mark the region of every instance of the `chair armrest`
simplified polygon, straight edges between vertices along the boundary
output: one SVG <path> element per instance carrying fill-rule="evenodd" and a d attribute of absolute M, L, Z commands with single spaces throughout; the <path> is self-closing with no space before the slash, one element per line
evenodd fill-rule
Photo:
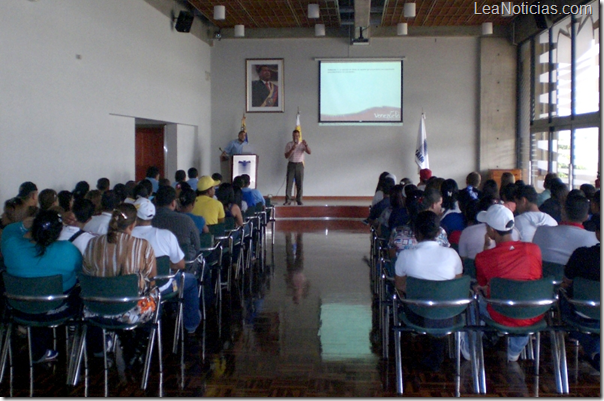
<path fill-rule="evenodd" d="M 449 300 L 442 300 L 438 301 L 418 299 L 414 299 L 400 298 L 399 296 L 399 303 L 425 307 L 447 307 L 467 305 L 474 301 L 470 298 L 465 299 Z"/>
<path fill-rule="evenodd" d="M 30 301 L 39 302 L 63 300 L 68 299 L 69 294 L 45 295 L 23 295 L 11 294 L 5 293 L 6 298 L 19 301 Z"/>
<path fill-rule="evenodd" d="M 501 299 L 494 299 L 485 297 L 484 300 L 488 303 L 494 305 L 501 306 L 524 307 L 530 307 L 552 305 L 558 300 L 554 298 L 552 299 L 534 300 L 520 301 Z"/>

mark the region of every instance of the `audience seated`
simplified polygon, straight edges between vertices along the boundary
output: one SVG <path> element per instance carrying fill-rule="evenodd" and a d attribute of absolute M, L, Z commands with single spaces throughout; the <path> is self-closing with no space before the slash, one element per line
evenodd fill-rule
<path fill-rule="evenodd" d="M 390 173 L 389 173 L 385 171 L 380 174 L 373 198 L 372 201 L 371 206 L 373 206 L 383 199 L 384 194 L 383 187 L 384 181 L 386 177 L 390 176 Z"/>
<path fill-rule="evenodd" d="M 91 233 L 99 235 L 106 234 L 108 231 L 109 224 L 114 209 L 121 203 L 120 199 L 115 191 L 111 190 L 112 191 L 105 191 L 101 197 L 101 212 L 99 215 L 93 216 L 89 222 L 84 226 L 84 230 Z"/>
<path fill-rule="evenodd" d="M 71 192 L 66 190 L 61 190 L 57 195 L 58 201 L 60 206 L 64 212 L 67 212 L 71 210 L 71 207 L 73 203 L 73 196 Z"/>
<path fill-rule="evenodd" d="M 158 185 L 161 186 L 171 186 L 171 183 L 169 179 L 167 178 L 160 178 L 158 181 Z"/>
<path fill-rule="evenodd" d="M 489 248 L 485 248 L 485 236 L 487 232 L 485 224 L 477 221 L 476 217 L 479 212 L 488 210 L 489 207 L 494 204 L 501 204 L 500 200 L 488 196 L 484 196 L 478 201 L 472 201 L 466 209 L 465 214 L 468 225 L 462 232 L 460 236 L 458 247 L 459 256 L 463 259 L 475 259 L 475 255 L 487 249 L 491 249 L 496 245 L 491 241 L 488 242 Z M 513 227 L 511 237 L 513 241 L 520 241 L 520 233 L 516 227 Z"/>
<path fill-rule="evenodd" d="M 417 242 L 413 230 L 413 225 L 419 213 L 425 210 L 429 210 L 440 216 L 442 199 L 440 192 L 435 189 L 429 189 L 425 192 L 420 190 L 414 191 L 408 195 L 406 202 L 406 206 L 409 219 L 405 225 L 396 227 L 392 231 L 389 242 L 389 254 L 392 259 L 403 250 L 416 248 Z M 441 226 L 435 240 L 443 247 L 450 247 L 445 230 Z"/>
<path fill-rule="evenodd" d="M 429 168 L 420 169 L 419 176 L 420 179 L 417 185 L 418 189 L 423 191 L 426 187 L 427 182 L 432 176 L 432 172 Z"/>
<path fill-rule="evenodd" d="M 15 221 L 23 221 L 25 218 L 35 216 L 38 211 L 38 190 L 36 185 L 32 182 L 25 182 L 20 185 L 18 195 L 17 194 L 18 201 L 14 201 L 14 215 Z"/>
<path fill-rule="evenodd" d="M 580 247 L 588 247 L 596 245 L 598 241 L 594 232 L 590 232 L 584 229 L 583 223 L 587 218 L 589 206 L 588 200 L 581 194 L 575 192 L 568 195 L 564 203 L 564 211 L 561 223 L 557 226 L 544 226 L 538 227 L 533 238 L 533 243 L 539 246 L 544 261 L 556 263 L 565 265 L 569 259 L 574 250 Z"/>
<path fill-rule="evenodd" d="M 245 186 L 241 187 L 243 199 L 244 199 L 249 207 L 254 207 L 258 202 L 265 206 L 266 202 L 263 196 L 259 190 L 250 188 L 250 176 L 247 174 L 242 174 L 241 176 L 243 180 Z M 214 181 L 218 184 L 215 185 L 219 185 L 221 183 L 218 181 Z"/>
<path fill-rule="evenodd" d="M 192 168 L 189 168 L 187 173 L 189 178 L 187 182 L 190 186 L 191 188 L 195 189 L 197 188 L 198 178 L 198 170 L 194 167 L 190 167 Z"/>
<path fill-rule="evenodd" d="M 83 274 L 101 277 L 112 277 L 133 274 L 138 276 L 139 295 L 147 297 L 147 308 L 143 309 L 136 307 L 125 313 L 115 317 L 115 320 L 127 323 L 144 322 L 151 319 L 157 306 L 157 291 L 151 278 L 157 275 L 156 264 L 156 258 L 151 244 L 146 240 L 132 236 L 132 231 L 136 225 L 136 219 L 137 211 L 134 205 L 125 203 L 117 206 L 112 215 L 107 234 L 98 236 L 90 240 L 83 257 Z M 144 342 L 139 332 L 136 338 L 127 330 L 119 333 L 125 360 L 130 367 L 144 353 L 143 348 Z M 100 328 L 93 326 L 88 329 L 87 341 L 89 350 L 96 356 L 102 356 L 103 344 L 104 339 Z M 85 307 L 84 316 L 94 316 Z"/>
<path fill-rule="evenodd" d="M 148 178 L 144 178 L 146 179 L 141 180 L 137 186 L 134 191 L 135 199 L 135 201 L 139 197 L 145 197 L 151 200 L 152 200 L 156 191 L 153 190 L 153 183 Z M 143 194 L 139 188 L 138 192 L 137 189 L 138 185 L 139 185 L 145 188 L 147 196 L 143 196 Z M 159 189 L 159 185 L 158 183 L 158 187 Z"/>
<path fill-rule="evenodd" d="M 444 183 L 445 179 L 441 177 L 433 176 L 427 181 L 427 183 L 425 189 L 426 190 L 430 188 L 432 188 L 440 192 L 442 184 Z"/>
<path fill-rule="evenodd" d="M 595 233 L 598 243 L 590 247 L 580 247 L 574 250 L 565 267 L 562 287 L 566 289 L 568 294 L 572 299 L 573 293 L 572 283 L 574 279 L 579 277 L 595 281 L 600 282 L 601 269 L 600 228 L 600 216 L 594 217 L 595 229 Z M 600 335 L 589 334 L 578 332 L 572 332 L 570 336 L 578 340 L 582 347 L 587 360 L 594 368 L 600 371 Z M 574 307 L 567 302 L 564 296 L 560 298 L 561 313 L 566 316 L 571 316 L 573 320 L 577 320 L 584 324 L 600 329 L 600 320 L 589 319 L 581 315 L 574 311 Z"/>
<path fill-rule="evenodd" d="M 239 206 L 235 202 L 235 197 L 233 188 L 232 184 L 228 183 L 221 183 L 216 191 L 216 196 L 218 201 L 222 203 L 225 213 L 225 217 L 233 217 L 235 221 L 235 227 L 239 227 L 243 226 L 244 222 L 243 215 Z"/>
<path fill-rule="evenodd" d="M 224 221 L 225 215 L 223 204 L 215 199 L 214 200 L 216 181 L 209 176 L 201 176 L 197 185 L 197 198 L 192 213 L 196 215 L 204 217 L 206 224 L 213 225 Z"/>
<path fill-rule="evenodd" d="M 110 181 L 108 178 L 104 177 L 103 178 L 99 178 L 97 181 L 96 188 L 102 193 L 110 189 Z"/>
<path fill-rule="evenodd" d="M 510 172 L 503 172 L 501 176 L 500 183 L 500 191 L 501 191 L 509 184 L 514 184 L 516 180 L 515 179 L 514 175 Z M 500 197 L 502 197 L 501 193 L 500 192 Z"/>
<path fill-rule="evenodd" d="M 517 187 L 514 196 L 516 207 L 515 227 L 520 231 L 520 240 L 524 242 L 532 242 L 535 232 L 539 226 L 547 225 L 550 226 L 557 226 L 558 224 L 551 216 L 540 211 L 536 203 L 537 197 L 537 193 L 534 187 L 527 185 Z"/>
<path fill-rule="evenodd" d="M 59 206 L 57 192 L 53 189 L 48 188 L 41 191 L 38 196 L 38 199 L 40 210 L 48 210 L 55 206 Z"/>
<path fill-rule="evenodd" d="M 74 290 L 76 282 L 76 273 L 82 268 L 82 255 L 74 245 L 65 241 L 58 241 L 63 225 L 61 217 L 58 212 L 51 210 L 39 212 L 34 218 L 30 217 L 23 221 L 10 224 L 3 231 L 0 245 L 4 259 L 4 263 L 9 274 L 19 277 L 43 277 L 55 275 L 61 275 L 63 279 L 63 292 L 72 295 L 66 302 L 68 307 L 61 315 L 71 308 L 75 308 L 77 304 L 77 294 Z M 58 351 L 50 349 L 52 341 L 52 331 L 48 328 L 32 328 L 32 360 L 42 362 L 57 359 Z"/>
<path fill-rule="evenodd" d="M 86 194 L 84 198 L 87 199 L 91 200 L 95 207 L 94 215 L 98 215 L 101 214 L 102 210 L 101 201 L 102 196 L 102 192 L 98 190 L 94 189 L 96 190 L 91 190 Z"/>
<path fill-rule="evenodd" d="M 506 206 L 496 204 L 490 206 L 488 210 L 479 212 L 477 216 L 478 221 L 486 224 L 487 234 L 485 238 L 485 250 L 477 254 L 475 260 L 477 281 L 479 285 L 475 288 L 479 295 L 478 303 L 481 316 L 489 317 L 496 322 L 510 326 L 528 326 L 540 320 L 541 316 L 529 319 L 514 319 L 506 317 L 500 314 L 484 301 L 482 297 L 489 297 L 489 283 L 491 279 L 496 277 L 517 280 L 537 280 L 542 278 L 542 263 L 540 249 L 535 244 L 512 240 L 512 230 L 514 226 L 514 215 Z M 522 350 L 528 342 L 529 336 L 509 336 L 507 352 L 507 360 L 512 362 L 517 361 Z M 470 359 L 466 333 L 462 333 L 462 353 L 465 359 Z M 495 242 L 495 247 L 491 249 L 491 242 Z"/>
<path fill-rule="evenodd" d="M 555 178 L 550 185 L 551 197 L 543 202 L 539 209 L 541 211 L 548 214 L 555 219 L 557 223 L 560 223 L 562 219 L 562 210 L 564 202 L 569 191 L 567 185 L 562 182 L 559 178 Z"/>
<path fill-rule="evenodd" d="M 88 199 L 79 199 L 73 203 L 72 211 L 66 212 L 66 214 L 72 214 L 74 218 L 64 218 L 64 226 L 58 239 L 60 241 L 68 241 L 78 248 L 78 249 L 83 255 L 90 239 L 94 238 L 94 235 L 84 230 L 85 225 L 91 220 L 94 212 L 94 204 Z"/>
<path fill-rule="evenodd" d="M 184 272 L 185 266 L 184 254 L 179 245 L 178 240 L 174 234 L 168 230 L 153 227 L 151 221 L 155 215 L 156 209 L 150 200 L 144 198 L 140 198 L 133 204 L 137 209 L 137 216 L 136 225 L 132 231 L 132 236 L 138 238 L 147 240 L 152 246 L 156 258 L 164 256 L 168 256 L 170 260 L 170 266 L 172 270 L 180 271 L 174 281 L 170 280 L 158 289 L 163 294 L 168 294 L 178 290 L 178 286 L 180 283 L 179 275 L 184 274 L 184 282 L 183 297 L 184 301 L 183 314 L 183 319 L 185 330 L 189 333 L 194 333 L 198 326 L 201 320 L 201 313 L 199 307 L 199 296 L 197 288 L 197 280 L 194 275 Z"/>
<path fill-rule="evenodd" d="M 404 186 L 399 184 L 393 187 L 390 192 L 390 202 L 391 206 L 387 221 L 386 218 L 386 212 L 383 212 L 380 218 L 380 224 L 384 224 L 391 230 L 395 227 L 401 226 L 405 224 L 409 221 L 409 216 L 405 205 L 406 201 L 406 193 L 410 193 L 414 190 L 417 190 L 417 186 L 410 184 Z"/>
<path fill-rule="evenodd" d="M 458 199 L 459 205 L 460 210 L 464 210 L 467 204 L 471 200 L 477 200 L 481 197 L 482 193 L 478 188 L 480 184 L 481 180 L 481 175 L 477 172 L 472 172 L 467 175 L 466 180 L 466 187 L 459 191 Z"/>
<path fill-rule="evenodd" d="M 498 186 L 496 181 L 492 179 L 487 179 L 483 184 L 481 197 L 485 197 L 487 196 L 492 198 L 493 199 L 500 199 Z"/>
<path fill-rule="evenodd" d="M 90 189 L 90 188 L 89 184 L 85 181 L 79 181 L 76 185 L 73 191 L 72 190 L 73 199 L 83 199 Z"/>
<path fill-rule="evenodd" d="M 160 173 L 159 169 L 155 166 L 152 166 L 147 169 L 145 179 L 151 182 L 152 186 L 152 190 L 148 192 L 150 196 L 151 195 L 154 194 L 158 191 L 159 187 L 159 183 Z"/>
<path fill-rule="evenodd" d="M 556 179 L 558 179 L 558 175 L 555 173 L 547 173 L 545 177 L 544 178 L 543 187 L 544 185 L 544 191 L 538 194 L 537 202 L 536 202 L 538 207 L 542 207 L 541 206 L 545 201 L 551 197 L 551 186 L 552 182 Z"/>
<path fill-rule="evenodd" d="M 191 212 L 194 206 L 197 197 L 196 193 L 193 189 L 187 188 L 182 190 L 178 199 L 179 201 L 179 209 L 178 211 L 185 214 L 191 218 L 195 224 L 200 234 L 204 232 L 209 232 L 205 219 L 201 216 L 195 215 Z M 188 184 L 185 182 L 183 186 L 186 185 L 188 188 Z"/>
<path fill-rule="evenodd" d="M 185 254 L 185 260 L 189 261 L 195 259 L 200 249 L 200 237 L 199 232 L 195 224 L 191 218 L 185 214 L 176 212 L 176 190 L 170 186 L 161 186 L 156 196 L 155 203 L 157 208 L 156 213 L 152 221 L 153 227 L 161 228 L 169 230 L 177 237 L 179 245 Z"/>
<path fill-rule="evenodd" d="M 244 212 L 245 213 L 248 207 L 247 202 L 243 199 L 243 195 L 242 188 L 244 186 L 244 182 L 242 176 L 238 176 L 234 178 L 232 183 L 235 197 L 235 203 L 239 205 L 243 213 Z"/>
<path fill-rule="evenodd" d="M 180 196 L 181 184 L 186 181 L 187 176 L 185 171 L 183 170 L 177 170 L 175 173 L 175 179 L 172 185 L 176 190 L 177 192 L 177 196 Z"/>
<path fill-rule="evenodd" d="M 457 200 L 459 193 L 457 183 L 452 179 L 447 179 L 441 184 L 442 208 L 442 212 L 440 225 L 444 228 L 448 236 L 450 244 L 451 243 L 457 244 L 462 230 L 467 226 Z M 456 232 L 455 239 L 451 235 Z"/>
<path fill-rule="evenodd" d="M 392 189 L 395 185 L 395 181 L 390 177 L 385 177 L 381 185 L 381 191 L 383 191 L 382 199 L 375 204 L 371 206 L 369 214 L 367 221 L 370 225 L 374 226 L 378 226 L 378 220 L 383 212 L 386 210 L 391 210 L 390 207 L 391 204 L 390 199 L 390 193 Z"/>
<path fill-rule="evenodd" d="M 503 205 L 510 209 L 513 214 L 516 210 L 516 205 L 514 199 L 514 195 L 516 191 L 516 183 L 509 183 L 500 188 L 500 198 L 503 202 Z"/>
<path fill-rule="evenodd" d="M 590 203 L 590 207 L 591 217 L 586 221 L 583 224 L 586 230 L 595 232 L 599 226 L 600 210 L 600 190 L 597 190 L 594 194 L 593 199 Z M 596 216 L 598 218 L 598 222 L 596 225 L 595 221 Z"/>
<path fill-rule="evenodd" d="M 452 249 L 441 246 L 436 239 L 441 229 L 439 225 L 440 218 L 433 211 L 422 211 L 417 216 L 413 229 L 417 244 L 415 248 L 400 253 L 395 263 L 395 286 L 401 291 L 405 291 L 407 276 L 427 280 L 443 281 L 461 277 L 463 269 L 461 261 L 456 252 Z M 439 371 L 444 358 L 446 339 L 444 336 L 430 339 L 430 350 L 426 357 L 420 362 L 433 371 Z M 410 320 L 420 323 L 420 319 L 425 324 L 431 324 L 408 309 L 404 311 Z M 440 321 L 433 324 L 444 324 Z"/>

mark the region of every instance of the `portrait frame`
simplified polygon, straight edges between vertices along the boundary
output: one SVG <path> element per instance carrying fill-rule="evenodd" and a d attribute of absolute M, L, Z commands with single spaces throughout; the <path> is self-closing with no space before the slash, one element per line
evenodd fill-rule
<path fill-rule="evenodd" d="M 246 112 L 250 113 L 257 112 L 284 112 L 284 89 L 283 91 L 284 58 L 278 59 L 246 59 Z M 267 86 L 260 80 L 260 74 L 263 74 L 265 78 L 268 78 L 267 71 L 271 71 Z"/>

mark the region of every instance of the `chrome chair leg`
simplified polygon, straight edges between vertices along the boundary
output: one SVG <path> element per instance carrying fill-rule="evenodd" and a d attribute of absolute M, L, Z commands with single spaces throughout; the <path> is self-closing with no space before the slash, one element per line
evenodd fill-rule
<path fill-rule="evenodd" d="M 538 333 L 535 333 L 536 340 L 535 349 L 535 358 L 534 362 L 535 366 L 535 375 L 537 376 L 539 375 L 540 359 L 540 332 L 536 332 Z"/>
<path fill-rule="evenodd" d="M 0 344 L 2 350 L 0 358 L 0 384 L 4 377 L 7 362 L 7 358 L 9 350 L 11 333 L 13 324 L 9 322 L 4 329 L 5 333 L 2 339 L 3 340 Z"/>
<path fill-rule="evenodd" d="M 395 330 L 394 335 L 395 354 L 396 374 L 396 382 L 397 394 L 403 394 L 404 390 L 403 383 L 402 358 L 401 351 L 401 330 Z"/>

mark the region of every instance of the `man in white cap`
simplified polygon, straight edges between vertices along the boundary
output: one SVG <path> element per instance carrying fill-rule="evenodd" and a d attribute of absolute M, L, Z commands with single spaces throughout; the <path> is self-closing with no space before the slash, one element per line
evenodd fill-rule
<path fill-rule="evenodd" d="M 512 231 L 514 227 L 514 217 L 512 211 L 503 205 L 496 204 L 489 207 L 487 211 L 478 212 L 477 220 L 486 224 L 487 230 L 485 237 L 484 251 L 477 254 L 475 260 L 478 287 L 474 288 L 484 297 L 490 297 L 489 281 L 495 277 L 522 281 L 537 280 L 542 278 L 542 262 L 540 249 L 535 244 L 512 240 Z M 508 318 L 498 313 L 479 298 L 480 315 L 488 317 L 497 322 L 509 326 L 529 326 L 540 320 L 541 316 L 529 319 L 516 319 Z M 509 344 L 507 352 L 507 359 L 511 362 L 517 361 L 522 350 L 528 342 L 529 336 L 509 336 Z M 469 359 L 469 354 L 464 335 L 462 341 L 462 351 L 464 358 Z M 492 240 L 496 246 L 490 250 Z"/>
<path fill-rule="evenodd" d="M 185 328 L 188 333 L 194 333 L 201 320 L 201 313 L 199 307 L 199 294 L 197 288 L 197 280 L 194 275 L 182 271 L 185 267 L 184 254 L 179 245 L 177 238 L 170 230 L 153 227 L 151 224 L 156 211 L 155 207 L 149 199 L 140 197 L 133 203 L 137 210 L 137 223 L 132 232 L 132 236 L 146 240 L 150 243 L 157 258 L 164 256 L 168 256 L 170 260 L 170 265 L 171 269 L 180 271 L 179 274 L 184 274 L 185 279 L 184 284 L 184 308 L 183 319 Z M 168 294 L 178 289 L 179 276 L 174 281 L 170 280 L 165 284 L 159 288 L 162 294 Z"/>

